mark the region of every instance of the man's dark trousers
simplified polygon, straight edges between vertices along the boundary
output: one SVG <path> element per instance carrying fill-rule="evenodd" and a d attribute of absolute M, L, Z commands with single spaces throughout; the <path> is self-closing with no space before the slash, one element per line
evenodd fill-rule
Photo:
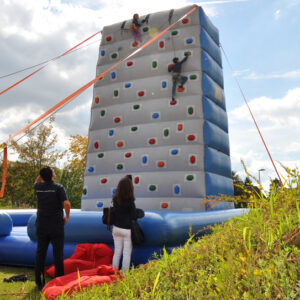
<path fill-rule="evenodd" d="M 41 224 L 37 226 L 37 249 L 36 254 L 35 273 L 36 283 L 41 285 L 41 277 L 44 273 L 45 261 L 48 247 L 50 242 L 52 243 L 54 260 L 55 268 L 55 277 L 63 276 L 64 274 L 63 254 L 64 240 L 64 225 L 50 225 L 49 222 L 46 226 L 46 223 L 44 226 Z"/>

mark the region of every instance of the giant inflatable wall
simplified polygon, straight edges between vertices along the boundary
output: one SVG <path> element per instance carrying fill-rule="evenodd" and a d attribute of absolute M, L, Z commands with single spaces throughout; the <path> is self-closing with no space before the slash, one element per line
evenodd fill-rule
<path fill-rule="evenodd" d="M 208 196 L 223 194 L 229 195 L 233 194 L 226 108 L 223 87 L 222 65 L 218 31 L 205 14 L 200 6 L 192 14 L 183 19 L 164 35 L 132 58 L 124 62 L 109 74 L 95 84 L 94 88 L 89 131 L 89 140 L 82 203 L 82 210 L 97 210 L 102 206 L 108 206 L 120 178 L 127 174 L 132 174 L 134 184 L 137 206 L 147 210 L 200 211 L 208 209 L 207 205 L 201 205 L 201 201 Z M 104 27 L 97 66 L 97 76 L 139 47 L 141 43 L 134 45 L 130 29 L 131 19 L 110 26 Z M 140 29 L 143 42 L 150 40 L 156 33 L 161 31 L 190 11 L 193 5 L 184 8 L 156 13 L 140 17 L 140 21 L 145 20 Z M 172 79 L 167 67 L 174 57 L 183 59 L 187 51 L 192 54 L 183 65 L 183 75 L 188 77 L 184 92 L 177 92 L 175 101 L 171 101 Z M 221 203 L 215 209 L 224 209 L 228 204 Z"/>

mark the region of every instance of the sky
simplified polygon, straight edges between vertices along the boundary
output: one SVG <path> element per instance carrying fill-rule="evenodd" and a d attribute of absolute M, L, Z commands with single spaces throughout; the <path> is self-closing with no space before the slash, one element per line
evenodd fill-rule
<path fill-rule="evenodd" d="M 299 57 L 300 41 L 300 0 L 215 0 L 197 1 L 175 0 L 153 1 L 93 0 L 0 0 L 0 87 L 1 91 L 30 73 L 33 69 L 11 76 L 1 77 L 42 62 L 61 54 L 105 26 L 132 18 L 133 13 L 137 12 L 141 15 L 182 7 L 192 4 L 201 6 L 219 31 L 221 44 L 229 61 L 229 64 L 222 53 L 226 101 L 229 124 L 229 135 L 232 167 L 242 178 L 246 177 L 240 160 L 245 162 L 248 172 L 257 177 L 259 168 L 265 170 L 260 172 L 261 181 L 264 187 L 268 187 L 270 178 L 275 178 L 276 174 L 267 153 L 256 129 L 237 85 L 239 83 L 247 100 L 282 179 L 287 177 L 281 165 L 291 168 L 300 167 L 300 61 Z M 96 66 L 101 35 L 97 35 L 78 50 L 50 64 L 40 72 L 4 94 L 0 96 L 0 143 L 19 130 L 46 110 L 94 78 L 96 73 Z M 69 135 L 87 135 L 89 123 L 93 89 L 91 87 L 57 113 L 54 126 L 59 141 L 58 150 L 67 148 Z"/>

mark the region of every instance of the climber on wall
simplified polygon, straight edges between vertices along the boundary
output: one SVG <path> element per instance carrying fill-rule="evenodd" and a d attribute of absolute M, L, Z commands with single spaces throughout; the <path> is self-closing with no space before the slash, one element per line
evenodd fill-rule
<path fill-rule="evenodd" d="M 183 86 L 186 82 L 188 78 L 185 76 L 181 75 L 181 69 L 182 65 L 192 53 L 188 52 L 185 54 L 185 58 L 180 61 L 178 57 L 173 58 L 173 63 L 175 63 L 168 66 L 168 71 L 171 72 L 172 72 L 172 79 L 173 83 L 172 92 L 172 100 L 175 100 L 175 95 L 177 83 L 178 81 L 179 83 L 178 91 L 180 92 L 184 91 L 184 87 Z"/>
<path fill-rule="evenodd" d="M 132 32 L 134 39 L 134 45 L 137 46 L 137 37 L 139 41 L 142 42 L 141 33 L 140 35 L 139 28 L 142 25 L 139 22 L 139 15 L 137 13 L 133 15 L 133 17 L 132 22 L 130 26 L 130 31 Z M 146 20 L 142 20 L 141 23 L 144 23 L 145 21 Z"/>

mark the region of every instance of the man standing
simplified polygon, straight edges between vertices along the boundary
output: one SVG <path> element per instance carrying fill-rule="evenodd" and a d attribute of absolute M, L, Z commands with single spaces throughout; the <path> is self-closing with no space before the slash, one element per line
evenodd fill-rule
<path fill-rule="evenodd" d="M 50 167 L 45 167 L 40 170 L 40 175 L 38 176 L 34 185 L 34 189 L 37 196 L 37 215 L 36 224 L 37 246 L 35 268 L 35 279 L 37 287 L 40 291 L 45 283 L 44 274 L 45 260 L 49 244 L 51 241 L 53 248 L 53 252 L 55 267 L 55 277 L 62 276 L 64 275 L 63 255 L 64 239 L 64 225 L 68 222 L 71 206 L 63 186 L 54 182 L 55 175 L 53 171 Z M 63 214 L 63 208 L 65 210 L 66 218 Z M 43 278 L 41 280 L 41 274 Z"/>

